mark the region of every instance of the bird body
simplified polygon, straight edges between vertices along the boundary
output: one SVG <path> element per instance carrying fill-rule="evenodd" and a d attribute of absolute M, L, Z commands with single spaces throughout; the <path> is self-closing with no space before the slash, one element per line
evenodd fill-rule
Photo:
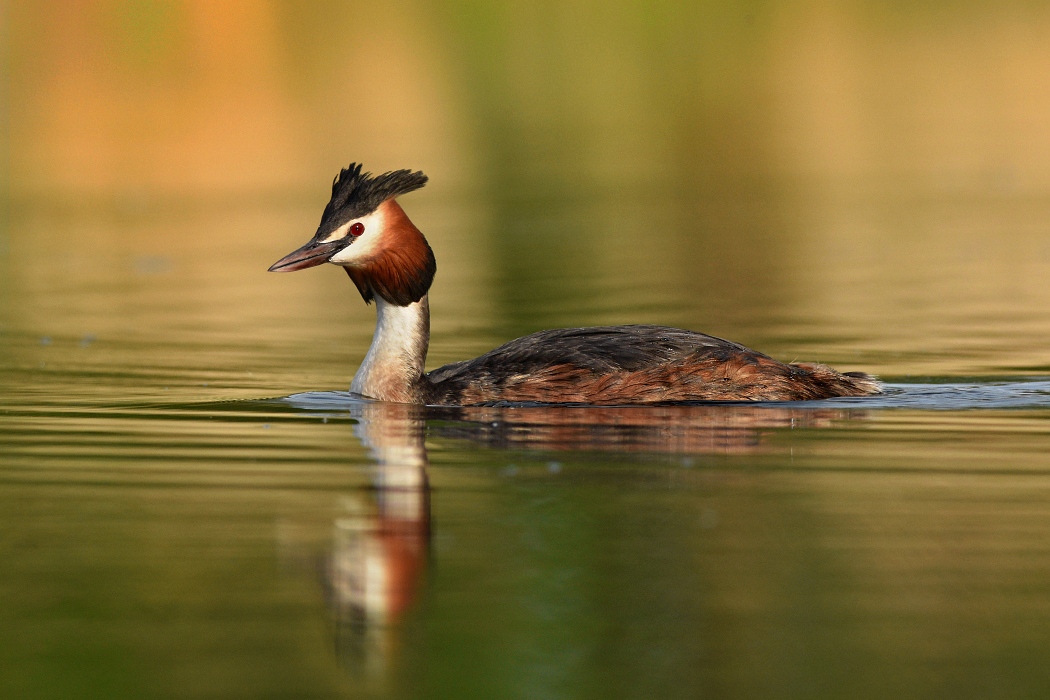
<path fill-rule="evenodd" d="M 273 265 L 271 271 L 292 271 L 328 262 L 343 266 L 366 302 L 376 301 L 377 325 L 371 346 L 353 380 L 350 391 L 367 398 L 404 403 L 455 406 L 471 406 L 516 403 L 624 405 L 698 401 L 789 401 L 878 394 L 882 387 L 873 377 L 862 373 L 840 373 L 822 364 L 780 362 L 736 343 L 693 331 L 650 325 L 634 325 L 546 330 L 519 338 L 474 359 L 450 364 L 426 373 L 424 368 L 429 339 L 430 314 L 427 293 L 437 268 L 431 248 L 394 198 L 425 185 L 425 175 L 404 170 L 373 177 L 353 164 L 335 179 L 332 197 L 313 240 Z"/>
<path fill-rule="evenodd" d="M 428 373 L 430 403 L 445 405 L 481 405 L 503 402 L 570 403 L 600 405 L 641 404 L 693 401 L 785 401 L 871 393 L 874 383 L 867 375 L 841 374 L 819 364 L 785 364 L 735 343 L 693 331 L 650 325 L 619 326 L 559 329 L 543 331 L 519 338 L 475 359 L 447 365 Z"/>

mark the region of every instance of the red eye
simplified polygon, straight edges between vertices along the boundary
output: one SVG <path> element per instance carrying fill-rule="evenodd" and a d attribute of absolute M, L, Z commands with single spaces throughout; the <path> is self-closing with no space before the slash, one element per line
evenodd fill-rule
<path fill-rule="evenodd" d="M 355 236 L 359 236 L 363 233 L 365 228 L 363 224 L 359 222 L 355 222 L 350 228 L 350 235 Z"/>

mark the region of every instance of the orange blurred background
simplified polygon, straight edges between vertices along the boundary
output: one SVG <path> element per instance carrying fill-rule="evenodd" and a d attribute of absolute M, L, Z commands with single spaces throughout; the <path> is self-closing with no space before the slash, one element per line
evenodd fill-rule
<path fill-rule="evenodd" d="M 9 219 L 5 316 L 10 327 L 43 333 L 124 332 L 182 322 L 235 335 L 323 336 L 346 319 L 318 309 L 315 326 L 287 318 L 339 295 L 354 328 L 351 355 L 368 339 L 370 319 L 335 274 L 276 280 L 257 272 L 311 235 L 334 173 L 353 159 L 376 171 L 410 166 L 429 173 L 432 185 L 405 204 L 437 248 L 441 271 L 435 294 L 436 359 L 459 359 L 515 334 L 553 325 L 649 321 L 686 325 L 797 357 L 804 355 L 894 375 L 1044 371 L 1050 327 L 1050 85 L 1050 8 L 1029 3 L 717 2 L 342 2 L 86 1 L 6 3 Z M 176 276 L 167 293 L 200 299 L 190 308 L 95 312 L 76 293 L 127 273 L 133 293 L 145 257 Z M 65 266 L 32 242 L 75 228 L 82 263 Z M 53 291 L 64 283 L 71 294 L 57 302 Z M 242 296 L 221 291 L 240 283 Z"/>

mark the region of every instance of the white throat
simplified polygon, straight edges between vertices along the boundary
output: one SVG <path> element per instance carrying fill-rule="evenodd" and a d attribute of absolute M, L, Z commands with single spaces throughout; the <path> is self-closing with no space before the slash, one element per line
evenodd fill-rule
<path fill-rule="evenodd" d="M 393 305 L 377 295 L 375 299 L 377 314 L 376 327 L 371 345 L 351 384 L 351 392 L 373 399 L 403 403 L 425 403 L 427 381 L 423 375 L 429 339 L 430 314 L 427 296 L 407 306 Z"/>

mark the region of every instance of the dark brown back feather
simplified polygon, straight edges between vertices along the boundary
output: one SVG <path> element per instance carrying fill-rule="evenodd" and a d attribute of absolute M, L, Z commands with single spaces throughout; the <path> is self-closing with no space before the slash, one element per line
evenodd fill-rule
<path fill-rule="evenodd" d="M 574 403 L 612 405 L 696 401 L 784 401 L 879 393 L 879 384 L 869 377 L 844 375 L 822 365 L 785 364 L 738 344 L 696 332 L 656 326 L 638 325 L 547 330 L 517 339 L 475 359 L 443 366 L 427 375 L 432 387 L 429 403 L 441 405 L 489 405 L 499 403 Z"/>

